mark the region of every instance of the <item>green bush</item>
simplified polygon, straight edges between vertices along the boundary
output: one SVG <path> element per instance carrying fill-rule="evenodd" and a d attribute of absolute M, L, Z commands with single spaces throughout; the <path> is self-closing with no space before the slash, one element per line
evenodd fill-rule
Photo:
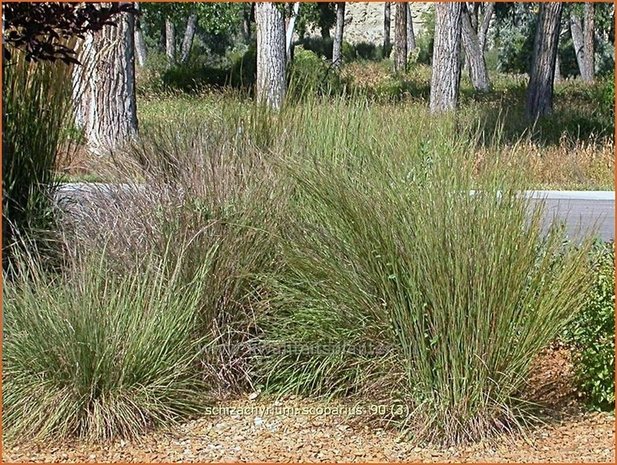
<path fill-rule="evenodd" d="M 615 399 L 615 298 L 614 292 L 615 286 L 614 269 L 615 265 L 614 242 L 598 244 L 593 255 L 594 283 L 583 309 L 568 327 L 564 339 L 573 345 L 573 350 L 575 369 L 578 384 L 588 403 L 592 408 L 613 410 Z"/>
<path fill-rule="evenodd" d="M 15 54 L 12 61 L 3 65 L 3 145 L 2 149 L 3 201 L 2 221 L 3 225 L 3 270 L 9 265 L 13 254 L 21 242 L 20 237 L 27 237 L 29 246 L 34 246 L 47 256 L 54 253 L 53 239 L 56 223 L 53 200 L 58 182 L 55 171 L 58 152 L 66 137 L 72 115 L 71 96 L 71 68 L 63 64 L 37 63 L 27 63 L 21 54 Z"/>
<path fill-rule="evenodd" d="M 305 50 L 311 51 L 317 55 L 317 56 L 332 60 L 333 42 L 333 38 L 311 37 L 306 37 L 297 42 L 297 45 L 299 45 Z"/>
<path fill-rule="evenodd" d="M 330 95 L 343 93 L 344 87 L 344 83 L 338 71 L 322 58 L 313 52 L 296 47 L 294 51 L 294 56 L 289 74 L 289 94 L 299 98 L 303 98 L 312 95 Z"/>
<path fill-rule="evenodd" d="M 472 136 L 455 133 L 452 125 L 432 120 L 432 135 L 419 142 L 402 136 L 364 151 L 356 142 L 348 147 L 331 144 L 327 157 L 313 157 L 305 151 L 301 160 L 284 162 L 296 184 L 292 214 L 283 242 L 284 268 L 270 278 L 272 292 L 260 321 L 265 352 L 260 360 L 264 386 L 275 392 L 298 392 L 310 395 L 360 394 L 378 396 L 382 402 L 402 406 L 390 419 L 418 440 L 453 443 L 477 440 L 496 431 L 513 430 L 532 417 L 527 403 L 518 401 L 533 359 L 561 331 L 569 315 L 577 312 L 583 305 L 588 285 L 587 247 L 571 248 L 563 245 L 563 237 L 556 229 L 543 239 L 539 210 L 529 218 L 530 204 L 517 194 L 519 187 L 510 174 L 487 170 L 486 178 L 474 179 L 472 159 L 460 154 L 473 154 Z M 372 133 L 362 126 L 362 110 L 356 109 L 357 115 L 344 117 L 337 113 L 328 118 L 342 118 L 335 124 L 313 128 L 324 141 L 335 128 L 357 127 L 355 134 Z"/>
<path fill-rule="evenodd" d="M 602 116 L 605 116 L 607 120 L 612 120 L 614 123 L 615 95 L 615 84 L 614 75 L 609 75 L 608 78 L 605 78 L 596 83 L 592 88 L 593 95 L 591 100 L 597 103 L 600 108 Z"/>
<path fill-rule="evenodd" d="M 353 61 L 356 60 L 356 54 L 354 45 L 346 41 L 343 41 L 341 52 L 343 63 L 348 63 Z"/>
<path fill-rule="evenodd" d="M 3 370 L 3 426 L 8 438 L 33 438 L 58 439 L 73 436 L 94 440 L 105 440 L 118 437 L 134 437 L 150 427 L 168 423 L 185 416 L 198 413 L 204 405 L 202 378 L 195 363 L 204 342 L 194 337 L 200 301 L 211 256 L 203 256 L 203 265 L 187 283 L 179 278 L 182 261 L 159 260 L 153 257 L 136 259 L 142 265 L 120 274 L 114 273 L 103 256 L 93 255 L 77 260 L 73 268 L 61 276 L 48 274 L 40 269 L 35 262 L 25 259 L 21 262 L 23 274 L 4 287 Z"/>
<path fill-rule="evenodd" d="M 257 50 L 256 43 L 252 43 L 247 50 L 239 59 L 237 58 L 232 64 L 230 72 L 230 83 L 235 87 L 248 89 L 252 89 L 256 81 L 257 73 Z"/>
<path fill-rule="evenodd" d="M 354 44 L 355 56 L 357 60 L 365 60 L 378 61 L 384 58 L 381 48 L 372 43 L 368 42 L 359 42 Z"/>
<path fill-rule="evenodd" d="M 417 51 L 417 55 L 416 62 L 421 64 L 430 65 L 432 60 L 434 41 L 435 17 L 434 9 L 432 8 L 426 10 L 421 13 L 421 21 L 424 25 L 424 26 L 421 32 L 417 37 L 416 41 Z"/>
<path fill-rule="evenodd" d="M 256 82 L 256 43 L 245 48 L 231 52 L 225 59 L 215 63 L 207 55 L 197 56 L 193 54 L 187 63 L 178 63 L 170 66 L 166 55 L 153 53 L 148 58 L 148 62 L 145 68 L 137 70 L 137 89 L 139 94 L 144 96 L 163 94 L 170 91 L 178 91 L 188 93 L 198 92 L 207 89 L 219 89 L 229 86 L 240 89 L 251 90 Z"/>
<path fill-rule="evenodd" d="M 162 86 L 168 89 L 179 90 L 185 92 L 195 92 L 207 87 L 212 87 L 221 88 L 228 84 L 230 80 L 229 71 L 217 68 L 210 67 L 206 67 L 200 64 L 178 64 L 166 70 L 160 77 Z"/>

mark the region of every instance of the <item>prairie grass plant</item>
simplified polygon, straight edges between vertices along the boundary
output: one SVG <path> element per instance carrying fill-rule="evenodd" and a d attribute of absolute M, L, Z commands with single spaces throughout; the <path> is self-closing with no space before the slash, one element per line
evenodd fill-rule
<path fill-rule="evenodd" d="M 2 156 L 3 186 L 3 270 L 8 267 L 15 248 L 21 244 L 20 236 L 28 236 L 28 243 L 38 248 L 44 255 L 52 256 L 55 249 L 54 243 L 57 217 L 53 204 L 53 197 L 58 185 L 55 170 L 58 151 L 66 138 L 65 129 L 72 113 L 71 104 L 71 67 L 60 63 L 55 64 L 27 62 L 21 53 L 15 53 L 10 61 L 3 65 L 3 137 Z"/>
<path fill-rule="evenodd" d="M 120 274 L 113 272 L 104 253 L 84 253 L 63 274 L 52 274 L 40 267 L 40 260 L 30 256 L 19 258 L 20 268 L 12 282 L 4 286 L 3 375 L 3 422 L 5 438 L 11 440 L 19 438 L 56 439 L 74 436 L 90 440 L 104 440 L 119 437 L 134 437 L 151 427 L 164 425 L 198 413 L 205 404 L 205 389 L 198 370 L 197 358 L 206 341 L 196 335 L 198 311 L 211 256 L 204 256 L 202 264 L 189 281 L 181 279 L 184 254 L 173 261 L 169 253 L 160 258 L 151 253 L 136 259 L 142 266 Z"/>
<path fill-rule="evenodd" d="M 544 238 L 541 225 L 541 212 L 518 193 L 524 185 L 515 175 L 500 168 L 498 159 L 479 176 L 474 170 L 474 152 L 478 139 L 454 120 L 417 115 L 416 130 L 389 124 L 385 114 L 379 131 L 369 126 L 377 122 L 366 117 L 367 108 L 340 106 L 293 136 L 304 149 L 302 156 L 284 160 L 283 173 L 295 182 L 289 223 L 282 244 L 283 267 L 270 277 L 272 295 L 259 316 L 266 350 L 260 360 L 264 386 L 271 392 L 332 395 L 361 394 L 401 405 L 405 414 L 389 418 L 415 440 L 449 444 L 478 440 L 497 432 L 517 430 L 532 417 L 533 407 L 519 400 L 532 360 L 582 307 L 590 280 L 586 257 L 590 246 L 568 247 L 560 230 L 554 227 Z M 354 140 L 345 132 L 353 127 Z M 417 129 L 425 123 L 430 131 Z"/>
<path fill-rule="evenodd" d="M 217 341 L 201 358 L 202 368 L 213 389 L 218 386 L 221 391 L 239 391 L 251 383 L 250 367 L 246 365 L 243 355 L 244 345 L 254 331 L 253 303 L 259 298 L 261 287 L 254 277 L 277 266 L 277 246 L 280 211 L 285 203 L 285 190 L 264 155 L 246 134 L 239 131 L 239 124 L 213 121 L 207 124 L 188 119 L 181 126 L 170 128 L 165 125 L 154 125 L 142 132 L 141 139 L 125 151 L 116 155 L 108 167 L 107 176 L 122 187 L 111 190 L 105 187 L 95 189 L 88 204 L 68 227 L 67 235 L 74 248 L 78 246 L 96 248 L 102 243 L 106 243 L 106 254 L 112 265 L 118 270 L 134 268 L 134 257 L 150 253 L 160 257 L 167 253 L 173 258 L 176 250 L 183 252 L 181 276 L 191 281 L 208 256 L 210 264 L 203 285 L 198 312 L 199 332 Z"/>
<path fill-rule="evenodd" d="M 34 266 L 5 288 L 4 425 L 13 435 L 78 436 L 101 439 L 136 435 L 144 429 L 198 413 L 201 399 L 260 387 L 273 394 L 298 393 L 311 396 L 362 396 L 403 407 L 385 419 L 415 440 L 450 444 L 482 439 L 500 431 L 515 431 L 533 418 L 533 406 L 521 400 L 531 362 L 581 308 L 591 281 L 587 242 L 569 246 L 558 227 L 543 235 L 541 211 L 532 207 L 520 191 L 529 188 L 515 158 L 499 141 L 499 133 L 487 135 L 472 122 L 454 116 L 433 117 L 416 104 L 375 105 L 365 98 L 305 98 L 273 115 L 232 95 L 211 101 L 177 102 L 168 108 L 169 120 L 150 119 L 137 142 L 108 158 L 105 174 L 117 187 L 93 187 L 62 224 L 71 267 L 55 276 Z"/>

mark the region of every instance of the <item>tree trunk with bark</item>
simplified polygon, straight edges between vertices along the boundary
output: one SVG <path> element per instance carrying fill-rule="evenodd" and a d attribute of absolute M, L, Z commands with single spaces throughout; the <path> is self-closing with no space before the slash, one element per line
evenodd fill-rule
<path fill-rule="evenodd" d="M 345 2 L 336 2 L 336 19 L 335 34 L 333 44 L 332 58 L 332 62 L 334 67 L 339 67 L 342 63 L 342 49 L 344 28 L 345 14 Z"/>
<path fill-rule="evenodd" d="M 416 43 L 415 34 L 413 26 L 413 16 L 411 12 L 411 3 L 406 3 L 407 29 L 407 53 L 408 57 L 414 51 L 416 47 Z"/>
<path fill-rule="evenodd" d="M 473 86 L 476 91 L 487 92 L 490 90 L 490 83 L 484 57 L 484 53 L 479 43 L 479 41 L 471 22 L 470 12 L 467 7 L 463 4 L 462 19 L 462 41 L 465 52 L 466 62 L 468 64 L 470 77 Z"/>
<path fill-rule="evenodd" d="M 176 51 L 175 34 L 175 27 L 173 23 L 170 18 L 165 18 L 165 46 L 166 56 L 169 64 L 175 64 Z"/>
<path fill-rule="evenodd" d="M 438 113 L 453 110 L 457 107 L 461 73 L 460 60 L 462 13 L 462 3 L 437 3 L 436 6 L 434 46 L 432 64 L 432 75 L 430 93 L 430 113 Z"/>
<path fill-rule="evenodd" d="M 581 76 L 583 76 L 585 69 L 584 50 L 583 29 L 582 20 L 578 17 L 574 11 L 572 11 L 570 17 L 570 29 L 573 45 L 578 66 Z"/>
<path fill-rule="evenodd" d="M 300 2 L 296 2 L 292 4 L 290 10 L 290 15 L 286 29 L 286 35 L 285 39 L 286 43 L 286 59 L 288 63 L 292 61 L 293 51 L 292 47 L 293 43 L 293 35 L 295 27 L 295 23 L 299 13 L 300 6 Z"/>
<path fill-rule="evenodd" d="M 552 112 L 553 88 L 558 41 L 560 29 L 560 23 L 563 5 L 560 1 L 556 3 L 541 3 L 534 43 L 530 76 L 527 93 L 526 115 L 529 120 L 535 120 Z"/>
<path fill-rule="evenodd" d="M 560 61 L 559 52 L 558 50 L 556 57 L 555 68 L 554 83 L 558 83 L 563 81 L 563 77 L 561 73 L 560 66 Z"/>
<path fill-rule="evenodd" d="M 478 31 L 478 40 L 480 47 L 483 52 L 486 50 L 486 42 L 488 31 L 492 17 L 494 13 L 495 3 L 491 2 L 487 2 L 485 5 L 485 9 L 483 19 Z"/>
<path fill-rule="evenodd" d="M 198 18 L 196 14 L 192 12 L 188 18 L 181 49 L 181 63 L 187 63 L 189 58 L 195 35 L 196 31 Z"/>
<path fill-rule="evenodd" d="M 255 8 L 255 14 L 257 29 L 257 71 L 256 96 L 258 101 L 274 109 L 279 109 L 283 103 L 286 91 L 285 23 L 283 10 L 279 8 L 277 4 L 269 2 L 257 2 Z"/>
<path fill-rule="evenodd" d="M 147 57 L 147 52 L 144 38 L 143 33 L 140 22 L 139 15 L 135 19 L 134 35 L 135 51 L 137 65 L 141 67 L 145 66 L 146 61 Z M 140 11 L 139 3 L 135 3 L 135 7 L 138 12 Z"/>
<path fill-rule="evenodd" d="M 385 58 L 389 57 L 391 49 L 390 31 L 391 29 L 391 2 L 384 2 L 384 29 L 383 52 L 383 57 Z"/>
<path fill-rule="evenodd" d="M 584 6 L 584 29 L 583 33 L 584 35 L 583 39 L 585 71 L 583 78 L 586 82 L 593 82 L 595 77 L 594 46 L 595 20 L 595 4 L 588 2 Z"/>
<path fill-rule="evenodd" d="M 251 37 L 251 21 L 253 13 L 254 4 L 250 3 L 248 4 L 244 4 L 243 11 L 242 27 L 242 31 L 243 37 L 246 42 L 250 41 Z"/>
<path fill-rule="evenodd" d="M 117 26 L 109 25 L 93 35 L 88 33 L 78 49 L 81 66 L 76 66 L 74 76 L 74 99 L 76 103 L 76 123 L 83 129 L 87 146 L 93 152 L 103 154 L 120 147 L 137 135 L 138 127 L 136 108 L 135 78 L 134 27 L 135 16 L 129 13 L 122 13 L 117 19 Z"/>
<path fill-rule="evenodd" d="M 401 73 L 405 72 L 407 65 L 407 3 L 401 2 L 397 2 L 395 8 L 396 8 L 395 19 L 395 32 L 394 55 L 394 73 Z"/>

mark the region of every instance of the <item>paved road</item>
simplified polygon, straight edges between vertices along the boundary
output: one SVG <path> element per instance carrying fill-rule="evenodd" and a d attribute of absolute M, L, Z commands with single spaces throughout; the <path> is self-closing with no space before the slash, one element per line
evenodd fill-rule
<path fill-rule="evenodd" d="M 548 227 L 556 219 L 565 223 L 567 231 L 569 237 L 574 240 L 594 231 L 597 236 L 605 240 L 613 240 L 615 232 L 615 191 L 529 191 L 525 194 L 532 198 L 534 202 L 544 202 L 545 208 L 544 228 Z M 130 189 L 129 185 L 119 186 L 113 186 L 108 184 L 86 183 L 67 183 L 62 186 L 59 193 L 60 198 L 81 202 L 92 196 L 107 195 L 119 187 Z"/>
<path fill-rule="evenodd" d="M 613 240 L 615 235 L 615 191 L 536 191 L 526 193 L 536 202 L 545 202 L 545 217 L 544 221 L 545 227 L 556 219 L 565 223 L 568 235 L 572 239 L 577 239 L 589 233 L 594 233 L 604 240 Z"/>

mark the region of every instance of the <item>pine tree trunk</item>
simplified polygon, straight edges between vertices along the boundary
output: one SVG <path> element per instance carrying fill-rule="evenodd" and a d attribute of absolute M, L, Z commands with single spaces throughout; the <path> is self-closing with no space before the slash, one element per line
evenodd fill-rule
<path fill-rule="evenodd" d="M 407 3 L 401 2 L 397 2 L 395 5 L 395 32 L 394 55 L 394 73 L 401 73 L 405 72 L 407 64 Z"/>
<path fill-rule="evenodd" d="M 406 13 L 407 19 L 407 52 L 408 58 L 411 53 L 416 47 L 416 43 L 415 34 L 413 26 L 413 17 L 411 11 L 411 3 L 407 3 Z"/>
<path fill-rule="evenodd" d="M 189 58 L 196 30 L 198 18 L 196 14 L 191 14 L 188 18 L 185 33 L 183 39 L 181 51 L 181 63 L 187 63 Z"/>
<path fill-rule="evenodd" d="M 175 64 L 176 49 L 175 38 L 175 27 L 173 23 L 170 18 L 166 18 L 165 23 L 165 45 L 166 55 L 169 64 Z"/>
<path fill-rule="evenodd" d="M 141 67 L 145 66 L 147 56 L 147 52 L 144 38 L 143 33 L 141 26 L 139 17 L 135 17 L 135 30 L 134 34 L 135 52 L 137 65 Z M 140 11 L 139 3 L 135 3 L 136 11 Z"/>
<path fill-rule="evenodd" d="M 336 2 L 336 21 L 335 34 L 333 44 L 332 58 L 332 62 L 334 67 L 339 67 L 342 63 L 342 49 L 344 28 L 345 14 L 345 2 Z"/>
<path fill-rule="evenodd" d="M 490 83 L 483 52 L 480 46 L 478 38 L 472 25 L 470 15 L 467 7 L 463 5 L 462 20 L 462 41 L 465 52 L 466 62 L 468 64 L 470 77 L 473 86 L 476 91 L 487 92 L 490 90 Z"/>
<path fill-rule="evenodd" d="M 584 54 L 583 52 L 585 67 L 585 75 L 582 76 L 584 81 L 589 82 L 593 82 L 595 77 L 594 48 L 595 18 L 595 4 L 588 2 L 584 6 L 584 28 L 583 33 L 584 35 L 583 40 Z"/>
<path fill-rule="evenodd" d="M 257 29 L 257 72 L 256 95 L 258 101 L 274 109 L 278 109 L 282 106 L 286 91 L 285 23 L 283 11 L 275 4 L 271 2 L 257 2 L 255 8 L 255 14 Z"/>
<path fill-rule="evenodd" d="M 100 31 L 94 34 L 87 34 L 78 51 L 82 66 L 75 66 L 74 83 L 74 99 L 77 103 L 76 114 L 77 123 L 83 129 L 88 148 L 95 153 L 104 154 L 123 145 L 137 135 L 138 125 L 136 110 L 134 36 L 134 16 L 129 13 L 122 13 L 117 20 L 117 25 L 106 26 Z"/>
<path fill-rule="evenodd" d="M 384 2 L 384 29 L 383 52 L 383 57 L 385 58 L 389 57 L 390 53 L 391 45 L 390 35 L 391 25 L 391 2 Z"/>
<path fill-rule="evenodd" d="M 431 113 L 438 113 L 453 110 L 457 107 L 461 73 L 460 60 L 462 13 L 462 3 L 437 3 L 435 8 L 436 13 L 435 34 L 432 64 L 432 74 L 430 94 L 430 107 Z"/>
<path fill-rule="evenodd" d="M 528 83 L 526 112 L 527 118 L 534 121 L 538 118 L 552 113 L 553 86 L 561 17 L 563 5 L 560 1 L 556 3 L 541 3 L 534 44 L 529 84 Z"/>

